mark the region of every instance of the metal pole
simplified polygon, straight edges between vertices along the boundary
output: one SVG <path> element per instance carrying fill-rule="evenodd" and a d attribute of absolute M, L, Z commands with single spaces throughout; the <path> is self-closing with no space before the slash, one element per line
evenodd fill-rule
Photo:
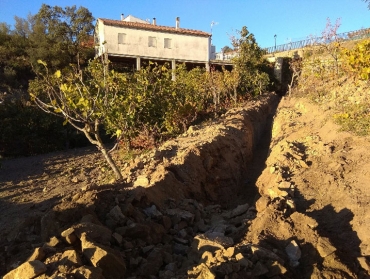
<path fill-rule="evenodd" d="M 275 33 L 274 37 L 275 41 L 275 51 L 273 52 L 276 52 L 276 39 L 277 35 Z"/>

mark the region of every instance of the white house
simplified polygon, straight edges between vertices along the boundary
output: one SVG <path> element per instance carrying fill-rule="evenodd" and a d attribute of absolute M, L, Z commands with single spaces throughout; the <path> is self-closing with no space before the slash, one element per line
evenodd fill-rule
<path fill-rule="evenodd" d="M 177 62 L 209 68 L 209 61 L 215 57 L 214 48 L 211 44 L 211 34 L 206 32 L 196 30 L 180 28 L 180 18 L 177 18 L 173 27 L 157 25 L 155 17 L 151 23 L 147 21 L 139 19 L 130 15 L 125 18 L 122 14 L 121 20 L 115 20 L 98 18 L 95 29 L 95 34 L 96 54 L 99 55 L 106 53 L 111 61 L 131 63 L 136 69 L 140 69 L 143 61 L 167 61 L 171 63 L 174 69 Z"/>

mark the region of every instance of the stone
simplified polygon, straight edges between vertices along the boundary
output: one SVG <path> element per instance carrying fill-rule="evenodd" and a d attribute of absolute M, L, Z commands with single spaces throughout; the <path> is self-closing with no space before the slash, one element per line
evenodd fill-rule
<path fill-rule="evenodd" d="M 112 250 L 112 249 L 101 244 L 95 243 L 89 240 L 86 233 L 82 233 L 80 238 L 82 251 L 85 257 L 90 261 L 93 266 L 102 268 L 103 277 L 107 278 L 116 279 L 123 279 L 126 271 L 126 266 L 124 261 L 122 257 L 118 255 L 116 251 Z"/>
<path fill-rule="evenodd" d="M 203 233 L 209 230 L 210 228 L 210 226 L 205 224 L 203 219 L 200 219 L 199 221 L 195 223 L 195 225 L 198 231 Z"/>
<path fill-rule="evenodd" d="M 80 257 L 76 251 L 72 249 L 70 249 L 65 251 L 64 251 L 62 255 L 62 260 L 61 258 L 60 264 L 70 266 L 78 267 L 82 265 L 82 262 Z"/>
<path fill-rule="evenodd" d="M 143 210 L 146 215 L 151 218 L 159 218 L 163 216 L 163 214 L 157 209 L 155 205 L 151 205 L 153 206 L 147 208 Z"/>
<path fill-rule="evenodd" d="M 122 212 L 121 208 L 117 205 L 113 207 L 108 214 L 109 215 L 107 216 L 118 222 L 122 225 L 124 224 L 127 219 L 125 215 Z"/>
<path fill-rule="evenodd" d="M 66 230 L 61 233 L 61 237 L 69 244 L 74 244 L 78 238 L 77 237 L 74 232 L 74 229 L 72 228 L 70 228 Z"/>
<path fill-rule="evenodd" d="M 186 221 L 188 224 L 192 224 L 194 220 L 194 214 L 188 211 L 177 208 L 173 208 L 175 209 L 167 209 L 166 213 L 171 217 L 177 217 L 181 219 L 177 222 L 179 222 L 182 220 Z M 171 219 L 172 221 L 172 218 Z"/>
<path fill-rule="evenodd" d="M 270 198 L 267 196 L 264 196 L 260 197 L 257 201 L 255 205 L 256 207 L 257 212 L 261 212 L 266 209 L 268 205 L 270 202 Z"/>
<path fill-rule="evenodd" d="M 84 266 L 82 266 L 73 270 L 72 270 L 71 274 L 73 274 L 74 278 L 77 279 L 103 279 L 102 269 L 98 267 Z"/>
<path fill-rule="evenodd" d="M 119 234 L 115 232 L 115 233 L 112 234 L 112 236 L 115 241 L 118 245 L 121 245 L 123 240 L 123 239 L 122 235 Z"/>
<path fill-rule="evenodd" d="M 188 271 L 189 278 L 206 279 L 215 279 L 216 277 L 214 273 L 203 263 L 199 265 Z"/>
<path fill-rule="evenodd" d="M 320 237 L 319 236 L 318 242 L 316 248 L 321 257 L 324 258 L 329 255 L 335 252 L 336 250 L 336 249 L 330 242 L 328 238 Z"/>
<path fill-rule="evenodd" d="M 237 216 L 241 215 L 247 211 L 249 207 L 249 204 L 245 203 L 247 204 L 243 204 L 238 206 L 230 212 L 229 216 L 227 217 L 229 218 L 233 218 Z"/>
<path fill-rule="evenodd" d="M 46 272 L 48 270 L 47 269 L 46 265 L 42 262 L 38 260 L 33 260 L 35 261 L 29 261 L 22 264 L 18 267 L 5 275 L 4 275 L 3 279 L 19 279 L 34 278 Z"/>
<path fill-rule="evenodd" d="M 111 230 L 103 226 L 88 222 L 83 222 L 85 223 L 80 223 L 73 226 L 74 231 L 77 237 L 81 239 L 82 234 L 86 234 L 87 237 L 93 241 L 104 245 L 110 245 L 112 234 Z"/>
<path fill-rule="evenodd" d="M 273 252 L 269 250 L 262 247 L 256 245 L 252 245 L 251 248 L 253 255 L 257 256 L 258 259 L 271 260 L 275 260 L 283 263 L 284 261 L 278 256 Z"/>
<path fill-rule="evenodd" d="M 43 248 L 41 247 L 36 247 L 32 255 L 29 257 L 27 261 L 32 261 L 36 260 L 43 261 L 45 258 L 46 254 Z"/>
<path fill-rule="evenodd" d="M 60 242 L 58 238 L 54 236 L 55 237 L 51 237 L 49 241 L 49 242 L 46 243 L 47 245 L 51 247 L 56 247 L 59 243 L 60 245 Z"/>
<path fill-rule="evenodd" d="M 370 271 L 370 266 L 369 262 L 366 257 L 358 257 L 357 259 L 361 267 L 368 272 Z"/>
<path fill-rule="evenodd" d="M 202 261 L 203 262 L 208 266 L 210 266 L 212 264 L 217 262 L 217 261 L 213 255 L 214 254 L 209 251 L 205 251 L 202 255 L 201 257 Z"/>
<path fill-rule="evenodd" d="M 295 226 L 306 225 L 313 229 L 317 227 L 318 225 L 317 221 L 314 219 L 304 214 L 297 212 L 295 212 L 291 214 L 290 217 L 293 221 L 295 225 Z"/>
<path fill-rule="evenodd" d="M 266 275 L 269 278 L 279 275 L 284 274 L 288 271 L 287 270 L 283 265 L 276 261 L 275 261 L 268 265 L 267 267 L 269 271 Z"/>
<path fill-rule="evenodd" d="M 211 233 L 200 234 L 194 237 L 192 245 L 192 249 L 195 251 L 200 251 L 198 252 L 202 253 L 207 250 L 213 252 L 217 250 L 222 249 L 229 247 L 233 245 L 233 241 L 232 238 L 227 237 L 220 233 L 215 233 L 211 232 Z"/>
<path fill-rule="evenodd" d="M 151 229 L 150 228 L 150 227 L 144 224 L 136 223 L 134 223 L 126 227 L 125 237 L 129 237 L 133 239 L 139 239 L 137 238 L 143 239 L 147 238 Z"/>
<path fill-rule="evenodd" d="M 140 275 L 145 276 L 156 275 L 159 271 L 161 267 L 163 264 L 163 257 L 161 252 L 160 249 L 156 248 L 151 251 L 146 260 L 147 260 L 145 263 L 140 266 L 139 271 Z"/>
<path fill-rule="evenodd" d="M 223 252 L 223 256 L 227 258 L 229 258 L 233 257 L 235 251 L 235 247 L 230 247 L 228 248 Z"/>
<path fill-rule="evenodd" d="M 255 264 L 255 265 L 252 271 L 253 276 L 260 276 L 268 273 L 269 271 L 267 267 L 259 261 Z"/>
<path fill-rule="evenodd" d="M 134 183 L 134 187 L 140 187 L 138 186 L 145 187 L 149 186 L 149 180 L 146 176 L 142 175 L 143 176 L 138 176 L 135 182 Z"/>
<path fill-rule="evenodd" d="M 179 255 L 187 255 L 187 254 L 189 247 L 189 246 L 178 243 L 174 243 L 173 248 L 173 253 Z"/>
<path fill-rule="evenodd" d="M 295 240 L 292 240 L 285 248 L 285 250 L 290 260 L 290 262 L 291 266 L 295 267 L 299 265 L 299 262 L 298 262 L 301 257 L 301 251 L 298 245 Z"/>
<path fill-rule="evenodd" d="M 253 266 L 253 263 L 248 259 L 243 256 L 243 254 L 239 253 L 235 255 L 235 258 L 239 264 L 243 267 L 244 267 L 248 268 Z"/>
<path fill-rule="evenodd" d="M 165 215 L 162 218 L 162 223 L 164 227 L 166 230 L 167 232 L 172 226 L 171 218 Z"/>
<path fill-rule="evenodd" d="M 177 270 L 177 266 L 176 263 L 172 262 L 173 263 L 170 263 L 165 266 L 165 270 L 168 270 L 174 272 Z"/>

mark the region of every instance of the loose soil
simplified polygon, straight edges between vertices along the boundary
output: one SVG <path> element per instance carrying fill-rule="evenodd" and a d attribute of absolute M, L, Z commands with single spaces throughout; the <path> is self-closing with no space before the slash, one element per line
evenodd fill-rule
<path fill-rule="evenodd" d="M 220 274 L 229 278 L 369 278 L 370 242 L 370 213 L 368 209 L 370 198 L 370 139 L 343 132 L 333 122 L 329 113 L 306 99 L 283 97 L 277 107 L 278 97 L 270 94 L 241 108 L 231 110 L 219 120 L 203 126 L 193 126 L 183 135 L 164 144 L 155 150 L 119 164 L 126 179 L 125 183 L 114 183 L 110 172 L 100 153 L 92 148 L 87 148 L 30 157 L 3 160 L 0 175 L 0 275 L 4 275 L 26 261 L 36 247 L 40 247 L 52 237 L 56 236 L 88 214 L 94 214 L 101 222 L 114 231 L 118 228 L 107 221 L 107 215 L 115 205 L 130 203 L 141 212 L 153 205 L 163 213 L 169 208 L 175 209 L 183 200 L 193 200 L 202 205 L 202 214 L 209 208 L 219 208 L 204 219 L 212 225 L 213 220 L 242 205 L 249 204 L 249 211 L 233 232 L 228 234 L 234 241 L 232 246 L 250 260 L 250 266 L 234 268 L 229 271 L 220 271 L 221 264 L 216 261 L 196 261 L 194 257 L 183 255 L 176 271 L 158 273 L 151 277 L 139 272 L 140 265 L 131 263 L 127 250 L 122 248 L 127 266 L 126 277 L 139 278 L 223 278 Z M 48 276 L 44 274 L 36 278 L 81 278 L 77 277 L 58 277 L 52 272 Z M 144 247 L 157 242 L 153 240 L 142 243 L 133 240 L 127 240 Z M 232 263 L 238 261 L 232 254 L 223 260 Z M 194 226 L 191 230 L 192 238 L 198 233 Z M 179 223 L 171 229 L 180 232 Z M 117 250 L 124 245 L 111 244 Z M 208 277 L 203 275 L 205 269 L 210 272 Z M 162 240 L 166 245 L 171 242 Z"/>

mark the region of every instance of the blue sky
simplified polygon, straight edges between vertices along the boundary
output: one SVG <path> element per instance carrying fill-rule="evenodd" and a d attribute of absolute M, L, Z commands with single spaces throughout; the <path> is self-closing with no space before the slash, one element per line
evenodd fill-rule
<path fill-rule="evenodd" d="M 225 45 L 231 45 L 229 37 L 236 34 L 236 30 L 240 30 L 243 26 L 247 26 L 248 30 L 254 34 L 260 47 L 267 47 L 275 45 L 274 37 L 275 33 L 277 45 L 306 38 L 311 35 L 319 36 L 325 28 L 327 18 L 331 18 L 331 23 L 335 23 L 336 19 L 341 18 L 341 25 L 338 31 L 339 33 L 366 28 L 370 28 L 370 13 L 365 2 L 361 0 L 224 0 L 120 0 L 65 0 L 61 1 L 53 0 L 0 0 L 0 22 L 5 22 L 10 25 L 14 25 L 14 15 L 25 19 L 29 13 L 36 14 L 43 3 L 53 6 L 65 7 L 74 5 L 88 8 L 95 18 L 120 19 L 121 13 L 138 17 L 143 19 L 157 18 L 157 25 L 175 26 L 175 18 L 180 16 L 180 27 L 211 32 L 211 22 L 215 23 L 212 28 L 213 42 L 218 52 Z"/>

